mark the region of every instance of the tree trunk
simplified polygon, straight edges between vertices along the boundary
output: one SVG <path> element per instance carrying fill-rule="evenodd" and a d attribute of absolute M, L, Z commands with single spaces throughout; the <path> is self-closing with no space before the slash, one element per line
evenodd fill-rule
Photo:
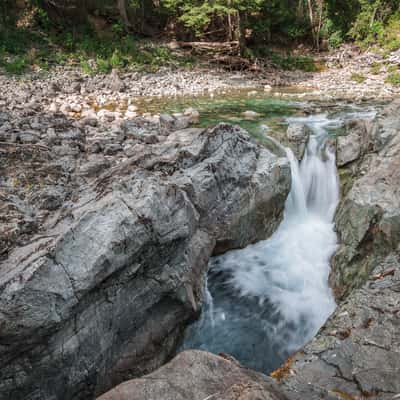
<path fill-rule="evenodd" d="M 237 11 L 237 17 L 236 38 L 237 42 L 238 40 L 239 46 L 239 56 L 243 56 L 245 52 L 246 48 L 246 40 L 245 35 L 244 22 L 245 16 L 243 12 Z"/>
<path fill-rule="evenodd" d="M 323 12 L 324 4 L 323 0 L 317 0 L 314 2 L 311 0 L 307 0 L 308 9 L 311 28 L 312 38 L 313 36 L 314 45 L 319 52 L 320 46 L 320 33 L 322 28 L 323 20 Z"/>
<path fill-rule="evenodd" d="M 117 0 L 117 4 L 120 15 L 125 26 L 125 27 L 129 29 L 131 26 L 128 15 L 127 11 L 127 7 L 126 0 Z"/>

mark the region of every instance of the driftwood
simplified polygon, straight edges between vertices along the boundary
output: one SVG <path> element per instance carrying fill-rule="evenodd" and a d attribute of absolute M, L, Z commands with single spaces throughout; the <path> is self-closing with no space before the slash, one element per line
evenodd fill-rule
<path fill-rule="evenodd" d="M 238 54 L 239 50 L 239 41 L 229 41 L 227 42 L 179 42 L 178 45 L 183 49 L 189 49 L 196 53 L 210 53 L 233 54 Z"/>
<path fill-rule="evenodd" d="M 207 50 L 219 50 L 236 48 L 240 45 L 238 41 L 231 41 L 229 42 L 178 42 L 179 46 L 183 48 L 199 48 Z"/>
<path fill-rule="evenodd" d="M 239 56 L 219 55 L 215 55 L 209 62 L 215 63 L 221 65 L 225 68 L 232 70 L 257 70 L 260 68 L 256 64 L 245 58 Z"/>

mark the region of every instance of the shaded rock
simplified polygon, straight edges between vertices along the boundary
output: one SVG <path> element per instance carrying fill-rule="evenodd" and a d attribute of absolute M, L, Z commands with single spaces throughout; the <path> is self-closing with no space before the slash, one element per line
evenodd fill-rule
<path fill-rule="evenodd" d="M 100 173 L 111 166 L 111 163 L 106 158 L 101 156 L 100 157 L 96 157 L 88 162 L 84 163 L 80 168 L 80 172 L 83 176 L 92 177 L 100 175 Z"/>
<path fill-rule="evenodd" d="M 40 192 L 37 200 L 39 203 L 39 207 L 50 211 L 54 211 L 61 206 L 65 198 L 65 192 L 61 188 L 51 187 L 45 190 Z"/>
<path fill-rule="evenodd" d="M 201 351 L 186 351 L 181 353 L 170 362 L 155 372 L 147 376 L 129 381 L 122 384 L 98 398 L 98 400 L 191 400 L 217 399 L 222 400 L 285 400 L 285 396 L 277 390 L 271 378 L 243 367 L 236 360 L 229 358 L 225 358 Z"/>

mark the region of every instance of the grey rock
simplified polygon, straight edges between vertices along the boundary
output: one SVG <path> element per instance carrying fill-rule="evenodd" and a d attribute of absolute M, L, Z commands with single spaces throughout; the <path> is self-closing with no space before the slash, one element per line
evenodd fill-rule
<path fill-rule="evenodd" d="M 227 125 L 221 125 L 212 130 L 184 130 L 170 134 L 165 142 L 145 146 L 123 162 L 116 163 L 88 183 L 81 181 L 90 174 L 99 174 L 98 165 L 76 175 L 79 153 L 56 160 L 72 182 L 70 201 L 63 204 L 59 212 L 44 220 L 37 235 L 31 233 L 30 240 L 19 245 L 8 244 L 8 256 L 0 265 L 0 398 L 77 400 L 91 398 L 126 380 L 152 371 L 167 361 L 175 351 L 185 327 L 199 312 L 203 297 L 204 280 L 210 255 L 215 252 L 241 246 L 265 238 L 273 232 L 279 222 L 290 183 L 290 173 L 288 161 L 255 144 L 243 130 Z"/>
<path fill-rule="evenodd" d="M 93 177 L 98 176 L 105 170 L 111 166 L 111 164 L 109 160 L 102 156 L 97 156 L 94 158 L 80 166 L 80 170 L 79 171 L 81 175 L 88 177 Z"/>
<path fill-rule="evenodd" d="M 339 136 L 337 140 L 337 162 L 338 166 L 343 166 L 351 162 L 356 160 L 360 157 L 361 153 L 361 143 L 360 138 L 357 134 L 353 132 L 345 136 Z"/>
<path fill-rule="evenodd" d="M 297 159 L 301 160 L 303 158 L 310 134 L 309 130 L 305 124 L 295 123 L 291 123 L 288 127 L 286 134 L 286 139 L 288 145 L 292 150 Z"/>
<path fill-rule="evenodd" d="M 201 351 L 187 351 L 181 353 L 170 362 L 155 372 L 147 376 L 129 381 L 122 384 L 98 398 L 98 400 L 189 400 L 203 400 L 207 399 L 230 400 L 240 399 L 245 400 L 284 400 L 288 398 L 278 391 L 272 379 L 243 367 L 238 362 L 231 358 L 225 358 Z"/>
<path fill-rule="evenodd" d="M 124 81 L 120 78 L 117 70 L 115 69 L 113 69 L 110 75 L 110 82 L 109 86 L 112 91 L 117 92 L 121 92 L 125 91 L 125 85 Z"/>
<path fill-rule="evenodd" d="M 60 207 L 63 203 L 65 198 L 65 192 L 60 188 L 55 187 L 51 187 L 41 191 L 37 199 L 39 207 L 46 210 L 53 211 Z"/>
<path fill-rule="evenodd" d="M 122 148 L 121 144 L 115 143 L 111 143 L 104 146 L 104 154 L 107 155 L 114 155 L 123 150 L 123 146 Z"/>
<path fill-rule="evenodd" d="M 171 130 L 173 129 L 175 120 L 173 116 L 169 114 L 160 114 L 160 123 L 161 127 L 167 130 Z"/>
<path fill-rule="evenodd" d="M 192 116 L 182 115 L 181 116 L 177 116 L 174 121 L 173 128 L 177 130 L 180 130 L 188 128 L 191 124 L 193 119 L 192 120 Z"/>
<path fill-rule="evenodd" d="M 396 247 L 399 240 L 400 198 L 398 189 L 400 185 L 400 160 L 398 156 L 400 149 L 400 135 L 396 135 L 377 153 L 370 154 L 359 167 L 366 173 L 355 180 L 352 187 L 342 200 L 338 209 L 335 220 L 341 241 L 341 246 L 332 261 L 331 283 L 339 297 L 349 293 L 353 287 L 358 287 L 368 279 L 370 273 L 379 261 Z M 397 116 L 400 109 L 400 102 L 394 111 L 393 105 L 389 106 L 394 112 L 380 118 L 376 123 L 376 131 L 385 133 L 389 129 L 393 129 L 394 119 L 399 124 Z"/>

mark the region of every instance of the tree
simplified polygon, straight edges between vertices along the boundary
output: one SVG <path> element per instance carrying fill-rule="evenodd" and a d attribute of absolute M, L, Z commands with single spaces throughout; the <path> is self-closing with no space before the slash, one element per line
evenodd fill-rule
<path fill-rule="evenodd" d="M 311 29 L 314 45 L 319 52 L 320 46 L 321 35 L 321 30 L 323 26 L 325 13 L 325 5 L 324 0 L 307 0 L 308 11 Z"/>
<path fill-rule="evenodd" d="M 128 15 L 127 6 L 127 1 L 125 0 L 117 0 L 117 7 L 122 20 L 126 28 L 128 29 L 132 26 L 131 25 Z"/>

